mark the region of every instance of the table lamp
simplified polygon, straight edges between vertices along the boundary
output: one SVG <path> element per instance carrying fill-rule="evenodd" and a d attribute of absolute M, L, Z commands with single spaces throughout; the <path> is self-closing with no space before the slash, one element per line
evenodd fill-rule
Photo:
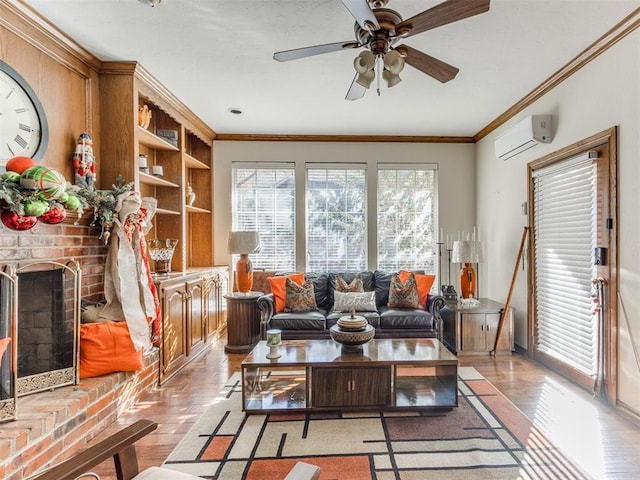
<path fill-rule="evenodd" d="M 230 254 L 239 254 L 240 257 L 236 264 L 236 291 L 244 293 L 251 291 L 253 284 L 253 268 L 252 263 L 249 257 L 249 253 L 259 253 L 261 248 L 260 245 L 259 233 L 256 231 L 237 231 L 229 233 L 228 248 Z"/>
<path fill-rule="evenodd" d="M 476 272 L 473 266 L 474 263 L 478 263 L 483 261 L 483 247 L 482 242 L 474 240 L 468 240 L 464 241 L 456 241 L 453 243 L 452 262 L 457 263 L 462 263 L 460 280 L 461 294 L 461 298 L 474 298 L 477 281 Z"/>

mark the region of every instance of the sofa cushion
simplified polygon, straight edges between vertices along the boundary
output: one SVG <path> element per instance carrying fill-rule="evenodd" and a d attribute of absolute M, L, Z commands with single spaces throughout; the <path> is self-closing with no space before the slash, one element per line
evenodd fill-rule
<path fill-rule="evenodd" d="M 416 281 L 419 298 L 420 303 L 422 307 L 426 307 L 427 301 L 428 296 L 431 290 L 436 277 L 433 275 L 423 274 L 415 272 L 411 272 L 406 270 L 400 270 L 399 275 L 401 281 L 405 283 L 411 274 L 413 273 Z"/>
<path fill-rule="evenodd" d="M 330 281 L 328 273 L 317 273 L 305 273 L 305 279 L 310 279 L 313 283 L 314 294 L 317 308 L 321 309 L 330 310 L 331 306 L 329 303 L 329 291 Z"/>
<path fill-rule="evenodd" d="M 334 293 L 334 303 L 332 312 L 350 312 L 352 309 L 356 312 L 376 312 L 375 293 L 374 291 L 366 292 L 341 292 L 336 290 Z"/>
<path fill-rule="evenodd" d="M 376 298 L 376 304 L 378 308 L 382 306 L 386 306 L 388 302 L 390 284 L 391 280 L 392 273 L 388 273 L 381 271 L 376 270 L 374 273 L 375 290 Z"/>
<path fill-rule="evenodd" d="M 353 280 L 349 283 L 340 276 L 335 276 L 335 292 L 363 292 L 363 280 L 361 274 L 356 274 Z"/>
<path fill-rule="evenodd" d="M 400 279 L 399 274 L 393 274 L 391 280 L 390 285 L 388 306 L 391 308 L 408 308 L 410 309 L 421 308 L 416 281 L 414 274 L 410 273 L 406 282 L 403 283 Z"/>
<path fill-rule="evenodd" d="M 325 330 L 326 326 L 326 322 L 325 317 L 327 312 L 323 310 L 300 313 L 279 313 L 273 316 L 270 323 L 270 328 L 285 330 Z"/>
<path fill-rule="evenodd" d="M 287 278 L 285 284 L 286 289 L 285 302 L 285 312 L 306 312 L 318 310 L 317 309 L 314 292 L 313 282 L 309 279 L 305 280 L 303 284 L 299 285 L 289 278 Z"/>
<path fill-rule="evenodd" d="M 270 285 L 271 291 L 274 296 L 274 304 L 275 312 L 278 313 L 284 311 L 286 304 L 286 279 L 290 278 L 298 284 L 302 284 L 305 280 L 304 273 L 293 273 L 286 275 L 277 275 L 273 277 L 268 277 L 267 279 Z"/>
<path fill-rule="evenodd" d="M 384 306 L 379 308 L 379 315 L 380 329 L 414 329 L 418 328 L 423 329 L 435 329 L 433 316 L 428 312 L 424 310 L 408 309 L 398 309 Z"/>

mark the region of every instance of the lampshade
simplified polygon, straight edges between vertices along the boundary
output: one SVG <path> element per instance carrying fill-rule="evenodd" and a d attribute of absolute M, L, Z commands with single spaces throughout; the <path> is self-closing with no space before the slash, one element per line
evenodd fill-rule
<path fill-rule="evenodd" d="M 230 232 L 228 242 L 228 251 L 232 254 L 241 254 L 260 253 L 260 242 L 259 233 L 256 231 L 236 231 L 234 232 Z"/>
<path fill-rule="evenodd" d="M 482 242 L 473 240 L 468 240 L 464 241 L 454 241 L 452 253 L 452 263 L 479 263 L 483 261 L 483 247 Z"/>

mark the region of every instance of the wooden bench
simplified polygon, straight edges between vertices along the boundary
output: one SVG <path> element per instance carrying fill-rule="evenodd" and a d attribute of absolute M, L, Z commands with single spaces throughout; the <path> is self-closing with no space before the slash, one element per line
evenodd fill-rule
<path fill-rule="evenodd" d="M 148 475 L 144 472 L 153 473 L 167 470 L 154 467 L 140 473 L 135 448 L 135 442 L 153 431 L 157 428 L 157 423 L 144 419 L 138 421 L 68 459 L 31 478 L 30 480 L 74 480 L 78 478 L 97 478 L 99 477 L 86 475 L 91 469 L 111 457 L 113 458 L 116 474 L 118 480 L 131 480 L 140 474 L 140 478 L 159 478 L 156 476 Z M 168 470 L 168 475 L 163 478 L 180 479 L 197 479 L 198 477 Z"/>

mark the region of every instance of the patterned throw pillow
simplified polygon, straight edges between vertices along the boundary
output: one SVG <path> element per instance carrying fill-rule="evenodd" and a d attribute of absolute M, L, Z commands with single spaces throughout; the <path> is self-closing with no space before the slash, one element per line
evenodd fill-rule
<path fill-rule="evenodd" d="M 424 307 L 426 307 L 428 297 L 435 281 L 435 275 L 421 274 L 404 270 L 400 270 L 399 277 L 402 282 L 406 282 L 409 276 L 413 274 L 416 280 L 417 287 L 421 305 Z"/>
<path fill-rule="evenodd" d="M 341 277 L 337 275 L 336 280 L 335 291 L 340 292 L 363 292 L 363 280 L 361 274 L 357 274 L 351 283 L 347 284 L 345 280 Z"/>
<path fill-rule="evenodd" d="M 334 294 L 334 301 L 333 312 L 350 312 L 352 308 L 355 312 L 376 312 L 377 310 L 375 300 L 375 291 L 365 292 L 340 292 L 336 291 Z"/>
<path fill-rule="evenodd" d="M 297 313 L 313 311 L 317 310 L 313 285 L 313 282 L 309 279 L 305 281 L 301 286 L 297 284 L 289 278 L 286 279 L 286 294 L 285 299 L 286 303 L 284 311 L 290 313 Z"/>
<path fill-rule="evenodd" d="M 393 308 L 399 308 L 422 309 L 418 292 L 416 280 L 414 274 L 410 274 L 405 284 L 401 282 L 399 275 L 394 273 L 391 278 L 389 294 L 388 307 Z"/>

